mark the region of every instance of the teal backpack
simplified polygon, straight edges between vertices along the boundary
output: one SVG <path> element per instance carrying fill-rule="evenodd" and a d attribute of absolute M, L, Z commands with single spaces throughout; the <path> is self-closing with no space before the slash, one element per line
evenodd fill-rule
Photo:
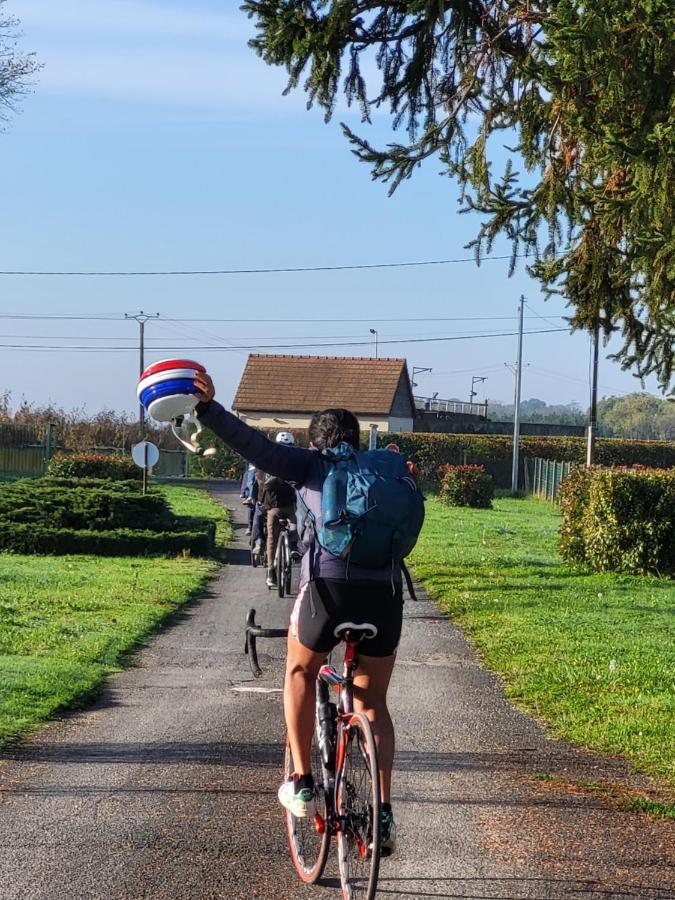
<path fill-rule="evenodd" d="M 424 521 L 424 499 L 414 479 L 410 476 L 405 458 L 401 454 L 386 450 L 357 451 L 348 443 L 341 443 L 334 449 L 321 451 L 322 461 L 326 471 L 322 494 L 322 527 L 315 532 L 318 543 L 333 555 L 367 568 L 381 568 L 401 562 L 413 550 Z"/>

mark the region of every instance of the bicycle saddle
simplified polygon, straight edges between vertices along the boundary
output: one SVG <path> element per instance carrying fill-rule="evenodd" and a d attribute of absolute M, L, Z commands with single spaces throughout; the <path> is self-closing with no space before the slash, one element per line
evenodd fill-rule
<path fill-rule="evenodd" d="M 349 633 L 358 640 L 365 639 L 371 639 L 377 636 L 378 631 L 377 627 L 370 623 L 365 623 L 343 622 L 336 626 L 334 630 L 334 636 L 340 640 L 345 639 L 348 633 Z"/>

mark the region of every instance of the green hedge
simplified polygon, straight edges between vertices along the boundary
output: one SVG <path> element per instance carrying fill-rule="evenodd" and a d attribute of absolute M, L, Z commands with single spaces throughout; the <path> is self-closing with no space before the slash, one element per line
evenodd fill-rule
<path fill-rule="evenodd" d="M 47 475 L 55 477 L 76 478 L 88 477 L 118 480 L 142 480 L 142 470 L 136 466 L 130 457 L 120 455 L 89 452 L 67 454 L 58 453 L 51 459 L 47 468 Z"/>
<path fill-rule="evenodd" d="M 596 571 L 614 571 L 637 574 L 675 575 L 675 471 L 654 469 L 598 468 L 576 469 L 563 481 L 558 498 L 563 517 L 561 528 L 561 553 L 566 561 L 584 564 Z"/>
<path fill-rule="evenodd" d="M 439 483 L 440 467 L 445 464 L 481 463 L 493 476 L 498 486 L 510 484 L 510 469 L 513 439 L 505 435 L 454 435 L 419 433 L 385 434 L 378 435 L 378 444 L 383 446 L 390 441 L 397 443 L 403 454 L 417 463 L 423 483 L 435 486 Z M 660 468 L 675 467 L 675 442 L 637 441 L 610 439 L 598 439 L 596 443 L 596 461 L 601 465 L 641 465 Z M 524 436 L 519 443 L 522 457 L 541 458 L 561 461 L 584 462 L 586 450 L 586 439 L 582 437 L 546 437 Z"/>
<path fill-rule="evenodd" d="M 76 488 L 98 488 L 120 494 L 126 494 L 130 493 L 139 494 L 141 490 L 141 486 L 138 480 L 124 479 L 114 480 L 107 478 L 82 477 L 74 478 L 46 475 L 39 480 L 41 484 L 49 486 L 69 489 Z M 148 491 L 152 493 L 155 487 L 148 485 Z M 22 479 L 36 484 L 35 479 Z"/>
<path fill-rule="evenodd" d="M 379 433 L 378 446 L 384 446 L 391 441 L 397 443 L 403 454 L 418 464 L 422 483 L 435 488 L 439 486 L 440 474 L 439 470 L 442 465 L 483 464 L 498 486 L 506 487 L 511 485 L 512 438 L 507 435 L 445 434 L 428 433 Z M 601 438 L 596 440 L 596 459 L 599 465 L 642 465 L 661 468 L 675 467 L 675 441 L 641 441 Z M 584 463 L 586 451 L 586 437 L 565 437 L 523 436 L 520 443 L 520 453 L 524 457 Z M 218 454 L 210 458 L 190 456 L 191 474 L 241 479 L 246 465 L 245 460 L 207 432 L 203 432 L 201 446 L 215 446 Z M 299 445 L 307 446 L 307 429 L 290 429 Z M 368 435 L 362 432 L 362 445 L 367 446 Z M 279 429 L 264 431 L 273 436 Z"/>
<path fill-rule="evenodd" d="M 52 528 L 70 528 L 97 531 L 106 531 L 122 528 L 130 528 L 154 531 L 168 531 L 174 526 L 175 517 L 164 497 L 158 494 L 143 495 L 125 490 L 111 490 L 106 487 L 69 487 L 54 485 L 47 481 L 24 481 L 0 487 L 0 520 L 20 524 L 39 524 Z"/>
<path fill-rule="evenodd" d="M 19 524 L 0 523 L 0 549 L 19 553 L 56 555 L 73 554 L 93 554 L 101 556 L 171 556 L 186 552 L 201 556 L 210 556 L 215 550 L 215 524 L 209 521 L 208 529 L 193 531 L 156 532 L 145 530 L 119 529 L 108 531 L 92 531 Z"/>
<path fill-rule="evenodd" d="M 476 508 L 492 508 L 492 499 L 494 495 L 494 480 L 481 465 L 446 465 L 441 468 L 441 481 L 439 499 L 442 504 L 453 506 L 466 506 Z"/>
<path fill-rule="evenodd" d="M 142 496 L 137 482 L 90 479 L 46 479 L 26 480 L 0 486 L 0 548 L 17 552 L 58 554 L 75 553 L 90 553 L 104 556 L 139 555 L 173 555 L 185 549 L 196 555 L 209 555 L 215 551 L 216 522 L 210 518 L 176 515 L 160 491 Z"/>

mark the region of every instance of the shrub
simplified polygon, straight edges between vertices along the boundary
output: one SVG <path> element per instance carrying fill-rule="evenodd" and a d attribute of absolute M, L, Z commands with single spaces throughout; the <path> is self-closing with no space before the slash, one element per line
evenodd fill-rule
<path fill-rule="evenodd" d="M 563 518 L 561 529 L 561 553 L 567 561 L 585 564 L 596 571 L 614 571 L 637 574 L 675 575 L 675 471 L 643 468 L 599 468 L 575 470 L 563 483 L 559 497 Z"/>
<path fill-rule="evenodd" d="M 102 487 L 89 487 L 54 485 L 49 480 L 16 482 L 0 488 L 0 520 L 20 524 L 32 523 L 52 528 L 70 528 L 97 531 L 131 527 L 142 530 L 161 531 L 169 530 L 174 526 L 175 517 L 164 497 L 158 494 L 141 495 L 138 489 L 133 493 L 125 489 L 111 489 L 102 481 Z"/>
<path fill-rule="evenodd" d="M 384 446 L 390 441 L 397 443 L 404 454 L 418 464 L 422 482 L 430 487 L 438 488 L 441 466 L 445 464 L 483 464 L 498 486 L 511 486 L 512 437 L 505 435 L 415 433 L 385 434 L 378 435 L 378 446 Z M 596 458 L 600 465 L 643 465 L 664 468 L 675 467 L 675 442 L 603 439 L 596 441 Z M 524 436 L 520 442 L 520 456 L 582 463 L 585 459 L 586 439 L 582 437 L 552 437 Z"/>
<path fill-rule="evenodd" d="M 138 480 L 114 480 L 103 478 L 84 477 L 80 478 L 72 478 L 44 475 L 40 480 L 43 485 L 64 489 L 81 488 L 95 488 L 104 489 L 110 492 L 125 494 L 130 493 L 138 494 L 142 488 Z M 151 486 L 147 489 L 151 492 L 156 489 Z"/>
<path fill-rule="evenodd" d="M 164 532 L 124 529 L 105 531 L 92 531 L 21 524 L 17 525 L 0 522 L 0 549 L 19 553 L 56 555 L 73 554 L 93 554 L 101 556 L 173 556 L 188 550 L 193 555 L 207 556 L 213 553 L 215 545 L 215 523 L 209 521 L 204 530 L 192 530 Z"/>
<path fill-rule="evenodd" d="M 447 465 L 442 467 L 441 484 L 439 498 L 442 503 L 453 506 L 468 506 L 476 508 L 491 508 L 494 491 L 494 482 L 491 476 L 487 474 L 483 466 L 477 465 Z"/>
<path fill-rule="evenodd" d="M 142 476 L 142 470 L 136 466 L 130 457 L 120 455 L 95 453 L 78 453 L 66 454 L 58 453 L 50 460 L 47 470 L 47 475 L 52 477 L 67 478 L 100 478 L 116 480 L 140 480 Z"/>
<path fill-rule="evenodd" d="M 0 487 L 0 548 L 17 552 L 57 554 L 76 553 L 92 553 L 102 555 L 170 555 L 186 550 L 197 555 L 208 555 L 214 551 L 216 522 L 209 518 L 176 515 L 160 492 L 141 496 L 137 482 L 86 479 L 43 479 L 22 481 Z"/>

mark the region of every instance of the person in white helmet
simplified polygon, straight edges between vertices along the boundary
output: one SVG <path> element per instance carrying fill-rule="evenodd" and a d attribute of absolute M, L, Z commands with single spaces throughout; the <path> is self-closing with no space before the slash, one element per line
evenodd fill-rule
<path fill-rule="evenodd" d="M 276 570 L 273 564 L 278 539 L 280 532 L 280 519 L 289 519 L 295 523 L 295 512 L 296 498 L 295 491 L 288 482 L 276 476 L 267 475 L 265 479 L 258 498 L 266 512 L 267 534 L 267 556 L 268 562 L 267 585 L 272 588 L 277 582 Z M 276 443 L 290 445 L 296 444 L 293 434 L 283 430 L 277 434 L 275 439 Z"/>

